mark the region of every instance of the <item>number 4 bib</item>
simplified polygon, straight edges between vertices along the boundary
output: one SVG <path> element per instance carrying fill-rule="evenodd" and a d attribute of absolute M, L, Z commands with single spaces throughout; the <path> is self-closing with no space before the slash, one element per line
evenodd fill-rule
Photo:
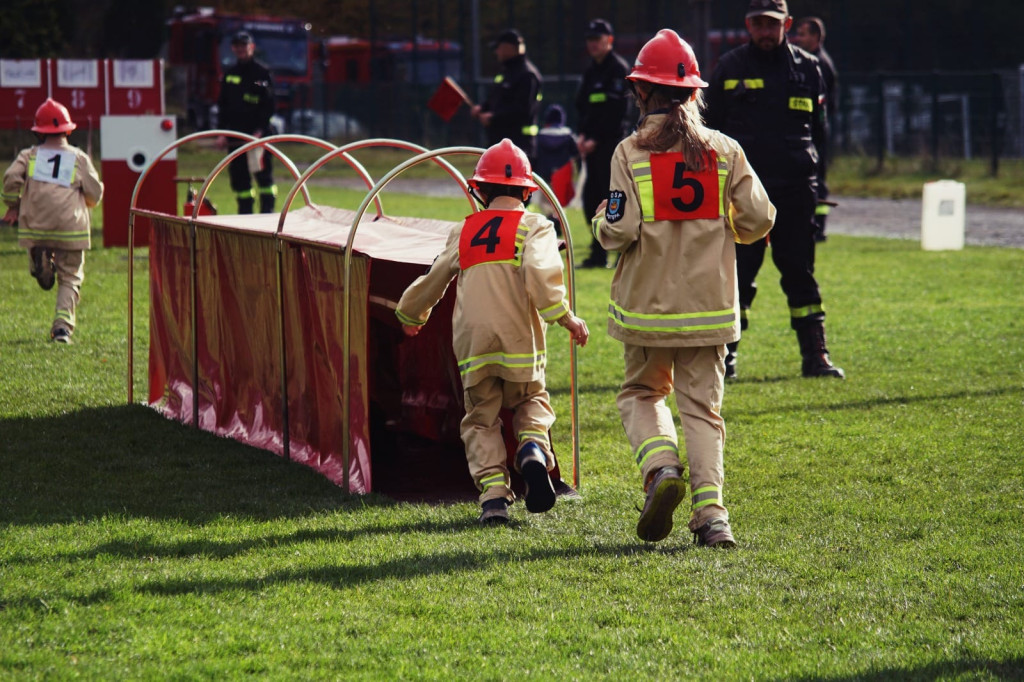
<path fill-rule="evenodd" d="M 76 161 L 76 154 L 70 150 L 60 150 L 37 148 L 33 171 L 31 174 L 32 180 L 59 185 L 63 187 L 70 187 L 74 177 Z"/>
<path fill-rule="evenodd" d="M 520 230 L 520 222 L 524 212 L 518 211 L 484 210 L 468 216 L 460 234 L 459 253 L 460 270 L 465 270 L 476 265 L 487 263 L 505 263 L 519 265 L 521 245 L 528 230 L 524 225 Z"/>

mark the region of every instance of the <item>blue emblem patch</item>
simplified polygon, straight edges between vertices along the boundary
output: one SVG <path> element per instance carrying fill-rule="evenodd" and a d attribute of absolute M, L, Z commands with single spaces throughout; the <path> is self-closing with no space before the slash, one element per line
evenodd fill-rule
<path fill-rule="evenodd" d="M 623 217 L 623 213 L 626 200 L 624 191 L 610 190 L 606 210 L 605 220 L 609 223 L 615 223 Z"/>

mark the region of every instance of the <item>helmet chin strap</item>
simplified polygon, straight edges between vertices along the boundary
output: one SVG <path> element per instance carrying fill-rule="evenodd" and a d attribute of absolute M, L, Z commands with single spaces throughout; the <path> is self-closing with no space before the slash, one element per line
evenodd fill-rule
<path fill-rule="evenodd" d="M 479 203 L 482 208 L 487 209 L 488 205 L 477 193 L 475 188 L 470 186 L 468 190 L 473 199 Z"/>

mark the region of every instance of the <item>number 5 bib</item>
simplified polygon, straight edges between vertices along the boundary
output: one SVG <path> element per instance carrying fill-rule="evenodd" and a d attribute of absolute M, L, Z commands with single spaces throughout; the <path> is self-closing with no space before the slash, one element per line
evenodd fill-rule
<path fill-rule="evenodd" d="M 483 210 L 467 217 L 460 235 L 459 250 L 459 262 L 461 271 L 485 263 L 505 263 L 518 266 L 520 264 L 522 243 L 529 229 L 520 223 L 524 211 Z"/>
<path fill-rule="evenodd" d="M 649 162 L 636 163 L 632 165 L 633 176 L 638 188 L 645 222 L 668 220 L 715 219 L 721 216 L 721 189 L 728 171 L 724 164 L 719 162 L 715 152 L 709 152 L 706 170 L 694 171 L 688 169 L 680 152 L 652 153 Z"/>
<path fill-rule="evenodd" d="M 56 184 L 65 187 L 70 187 L 75 175 L 76 157 L 74 151 L 37 148 L 35 158 L 32 162 L 33 166 L 30 170 L 30 177 L 36 181 Z"/>

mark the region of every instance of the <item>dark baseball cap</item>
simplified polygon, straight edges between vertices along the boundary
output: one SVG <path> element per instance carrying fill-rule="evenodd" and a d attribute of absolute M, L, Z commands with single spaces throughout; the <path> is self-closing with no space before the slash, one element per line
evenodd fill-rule
<path fill-rule="evenodd" d="M 603 19 L 592 19 L 586 27 L 585 38 L 595 38 L 606 35 L 613 36 L 614 32 L 611 24 L 607 21 Z"/>
<path fill-rule="evenodd" d="M 745 18 L 750 18 L 758 16 L 768 16 L 783 21 L 789 16 L 789 14 L 786 0 L 751 0 Z"/>
<path fill-rule="evenodd" d="M 232 36 L 231 43 L 232 45 L 241 44 L 246 44 L 253 43 L 253 37 L 249 32 L 245 31 L 239 31 Z"/>
<path fill-rule="evenodd" d="M 490 45 L 492 49 L 496 48 L 499 44 L 505 43 L 517 46 L 523 45 L 523 37 L 516 29 L 508 29 L 499 34 L 496 39 L 492 41 Z"/>

